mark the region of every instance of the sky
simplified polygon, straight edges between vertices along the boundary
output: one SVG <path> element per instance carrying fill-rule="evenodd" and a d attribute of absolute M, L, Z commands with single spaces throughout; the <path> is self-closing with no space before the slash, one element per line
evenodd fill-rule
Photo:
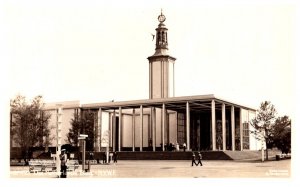
<path fill-rule="evenodd" d="M 169 54 L 177 59 L 175 65 L 175 96 L 214 94 L 218 97 L 237 103 L 257 109 L 262 101 L 271 101 L 275 106 L 279 115 L 294 116 L 294 103 L 296 84 L 295 42 L 296 34 L 296 9 L 292 1 L 150 1 L 37 1 L 31 0 L 27 1 L 2 1 L 3 29 L 5 46 L 2 51 L 6 60 L 5 79 L 8 99 L 14 98 L 18 94 L 31 98 L 41 94 L 46 102 L 78 100 L 82 103 L 86 103 L 143 99 L 148 99 L 149 67 L 147 57 L 154 54 L 155 44 L 151 37 L 158 25 L 157 18 L 162 9 L 166 19 L 165 23 L 168 29 Z"/>
<path fill-rule="evenodd" d="M 30 98 L 41 94 L 46 102 L 53 102 L 79 100 L 83 103 L 101 102 L 143 99 L 148 99 L 149 67 L 147 57 L 154 54 L 155 44 L 151 37 L 158 25 L 157 18 L 162 9 L 166 19 L 165 23 L 168 29 L 169 54 L 177 59 L 175 65 L 175 96 L 181 96 L 213 94 L 220 98 L 257 109 L 262 101 L 271 101 L 275 106 L 280 116 L 287 115 L 293 119 L 296 115 L 299 91 L 297 84 L 299 79 L 297 59 L 296 59 L 299 40 L 299 28 L 297 22 L 299 17 L 297 1 L 269 0 L 252 1 L 240 0 L 227 0 L 221 1 L 211 0 L 159 1 L 131 0 L 123 1 L 119 0 L 105 1 L 94 0 L 52 1 L 28 0 L 2 0 L 0 4 L 0 61 L 2 67 L 0 71 L 1 89 L 1 107 L 6 106 L 4 112 L 9 113 L 9 100 L 20 94 Z M 9 124 L 9 118 L 2 124 Z"/>
<path fill-rule="evenodd" d="M 177 59 L 175 65 L 175 96 L 214 94 L 218 97 L 257 109 L 262 101 L 271 101 L 275 106 L 279 115 L 293 116 L 296 91 L 296 41 L 296 7 L 293 1 L 174 1 L 125 1 L 31 1 L 3 1 L 3 26 L 5 48 L 3 53 L 7 60 L 5 72 L 7 84 L 6 89 L 9 99 L 13 98 L 18 94 L 31 98 L 41 94 L 46 102 L 79 100 L 83 103 L 145 99 L 149 99 L 149 74 L 147 57 L 153 55 L 155 47 L 151 34 L 155 34 L 158 23 L 157 17 L 162 10 L 167 19 L 165 23 L 168 29 L 169 54 Z"/>

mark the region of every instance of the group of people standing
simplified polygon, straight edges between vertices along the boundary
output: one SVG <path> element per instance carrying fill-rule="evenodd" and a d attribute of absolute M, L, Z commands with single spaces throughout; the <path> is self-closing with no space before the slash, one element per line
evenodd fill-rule
<path fill-rule="evenodd" d="M 202 155 L 199 151 L 196 158 L 196 156 L 194 152 L 192 154 L 192 166 L 195 164 L 197 166 L 200 164 L 202 167 L 202 161 L 201 163 L 202 157 Z M 196 163 L 196 159 L 198 162 L 199 163 Z"/>
<path fill-rule="evenodd" d="M 66 150 L 64 149 L 61 150 L 60 159 L 60 178 L 67 178 L 67 155 L 65 154 Z M 107 162 L 106 155 L 107 154 L 105 151 L 103 154 L 103 164 L 108 162 L 109 164 L 112 158 L 113 160 L 114 161 L 112 162 L 117 163 L 118 157 L 118 156 L 117 152 L 109 153 L 108 154 L 109 154 L 108 158 L 109 158 Z M 90 153 L 90 158 L 88 159 L 93 159 L 93 155 L 94 154 Z"/>
<path fill-rule="evenodd" d="M 105 163 L 110 163 L 111 159 L 113 159 L 113 162 L 116 163 L 117 163 L 118 157 L 118 155 L 116 151 L 112 153 L 107 153 L 109 154 L 108 157 L 108 161 L 107 158 L 107 154 L 106 156 L 107 152 L 104 152 L 102 156 L 103 165 Z"/>
<path fill-rule="evenodd" d="M 66 165 L 67 161 L 67 157 L 65 153 L 65 151 L 63 148 L 61 155 L 60 154 L 61 168 L 61 178 L 66 178 L 67 176 L 67 167 Z M 192 166 L 194 166 L 194 163 L 197 167 L 200 164 L 202 167 L 203 165 L 201 161 L 202 159 L 202 154 L 199 152 L 195 154 L 195 152 L 192 152 Z M 107 156 L 105 151 L 103 154 L 103 163 L 110 163 L 111 158 L 112 158 L 114 163 L 117 163 L 118 157 L 118 156 L 117 152 L 109 153 L 109 159 L 108 161 L 106 160 Z M 199 162 L 196 162 L 197 161 Z"/>

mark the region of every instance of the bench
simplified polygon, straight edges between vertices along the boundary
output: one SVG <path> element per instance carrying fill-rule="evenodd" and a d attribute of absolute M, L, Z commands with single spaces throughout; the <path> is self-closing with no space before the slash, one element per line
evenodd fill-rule
<path fill-rule="evenodd" d="M 284 154 L 278 154 L 276 155 L 276 159 L 277 161 L 285 159 L 291 159 L 291 154 L 290 153 L 286 154 L 282 153 Z"/>
<path fill-rule="evenodd" d="M 41 172 L 52 171 L 56 171 L 56 166 L 54 161 L 46 160 L 35 160 L 33 161 L 29 161 L 29 172 Z"/>
<path fill-rule="evenodd" d="M 32 160 L 34 161 L 29 161 L 29 171 L 30 173 L 43 172 L 56 171 L 56 162 L 52 160 Z M 67 166 L 67 171 L 74 171 L 79 168 L 79 165 L 77 160 L 68 160 L 66 164 Z"/>
<path fill-rule="evenodd" d="M 66 164 L 67 166 L 67 171 L 74 171 L 79 168 L 79 164 L 77 160 L 68 160 Z"/>
<path fill-rule="evenodd" d="M 95 165 L 99 163 L 98 162 L 97 160 L 86 160 L 86 165 L 90 163 L 91 165 Z"/>

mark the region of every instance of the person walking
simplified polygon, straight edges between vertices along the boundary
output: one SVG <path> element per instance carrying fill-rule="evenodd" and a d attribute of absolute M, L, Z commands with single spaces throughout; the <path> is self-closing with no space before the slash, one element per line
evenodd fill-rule
<path fill-rule="evenodd" d="M 67 161 L 67 157 L 65 153 L 65 149 L 62 149 L 61 152 L 60 156 L 61 166 L 60 171 L 61 173 L 60 178 L 67 178 L 67 164 L 66 166 Z"/>
<path fill-rule="evenodd" d="M 185 153 L 186 147 L 186 143 L 183 143 L 183 148 Z"/>
<path fill-rule="evenodd" d="M 198 161 L 197 165 L 201 164 L 200 165 L 202 166 L 202 161 L 201 163 L 202 157 L 202 155 L 199 151 L 198 154 Z"/>
<path fill-rule="evenodd" d="M 196 167 L 197 165 L 194 152 L 192 154 L 192 167 L 195 163 Z"/>
<path fill-rule="evenodd" d="M 113 155 L 114 163 L 117 163 L 117 152 L 115 151 Z"/>

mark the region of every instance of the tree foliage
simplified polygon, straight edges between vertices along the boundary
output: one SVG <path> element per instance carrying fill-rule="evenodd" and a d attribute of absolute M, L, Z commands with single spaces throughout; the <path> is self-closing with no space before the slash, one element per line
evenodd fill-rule
<path fill-rule="evenodd" d="M 259 137 L 262 141 L 266 142 L 267 149 L 266 150 L 266 160 L 268 160 L 268 149 L 272 143 L 273 137 L 272 130 L 274 126 L 276 118 L 276 110 L 273 104 L 272 105 L 270 101 L 265 101 L 260 104 L 260 107 L 258 111 L 256 116 L 250 123 L 254 128 L 255 130 L 251 132 L 260 136 L 256 136 Z"/>
<path fill-rule="evenodd" d="M 86 139 L 86 150 L 89 151 L 93 151 L 94 143 L 94 116 L 95 116 L 94 112 L 90 111 L 83 111 L 81 112 L 83 113 L 79 114 L 74 113 L 74 116 L 72 120 L 71 118 L 71 127 L 67 136 L 68 140 L 71 145 L 76 146 L 78 145 L 78 138 L 79 134 L 87 134 L 88 136 Z"/>
<path fill-rule="evenodd" d="M 268 148 L 276 147 L 285 153 L 290 152 L 291 148 L 291 121 L 288 116 L 278 117 L 276 117 L 276 110 L 274 106 L 268 101 L 264 101 L 266 102 L 262 102 L 256 116 L 250 123 L 254 128 L 254 131 L 250 132 L 255 134 L 257 138 L 265 142 L 266 142 L 267 147 L 266 152 L 266 158 L 268 161 Z"/>
<path fill-rule="evenodd" d="M 282 116 L 284 117 L 279 117 L 276 119 L 274 127 L 272 133 L 272 137 L 274 146 L 275 146 L 283 152 L 281 153 L 289 153 L 291 150 L 291 121 L 288 116 Z"/>
<path fill-rule="evenodd" d="M 43 111 L 44 104 L 42 100 L 42 96 L 36 96 L 29 104 L 26 100 L 26 97 L 19 95 L 10 101 L 11 113 L 11 122 L 12 122 L 10 127 L 11 139 L 21 148 L 22 156 L 27 163 L 27 158 L 29 158 L 31 154 L 31 147 L 44 147 L 49 145 L 51 140 L 50 137 L 50 128 L 48 125 L 51 115 L 44 110 Z"/>

